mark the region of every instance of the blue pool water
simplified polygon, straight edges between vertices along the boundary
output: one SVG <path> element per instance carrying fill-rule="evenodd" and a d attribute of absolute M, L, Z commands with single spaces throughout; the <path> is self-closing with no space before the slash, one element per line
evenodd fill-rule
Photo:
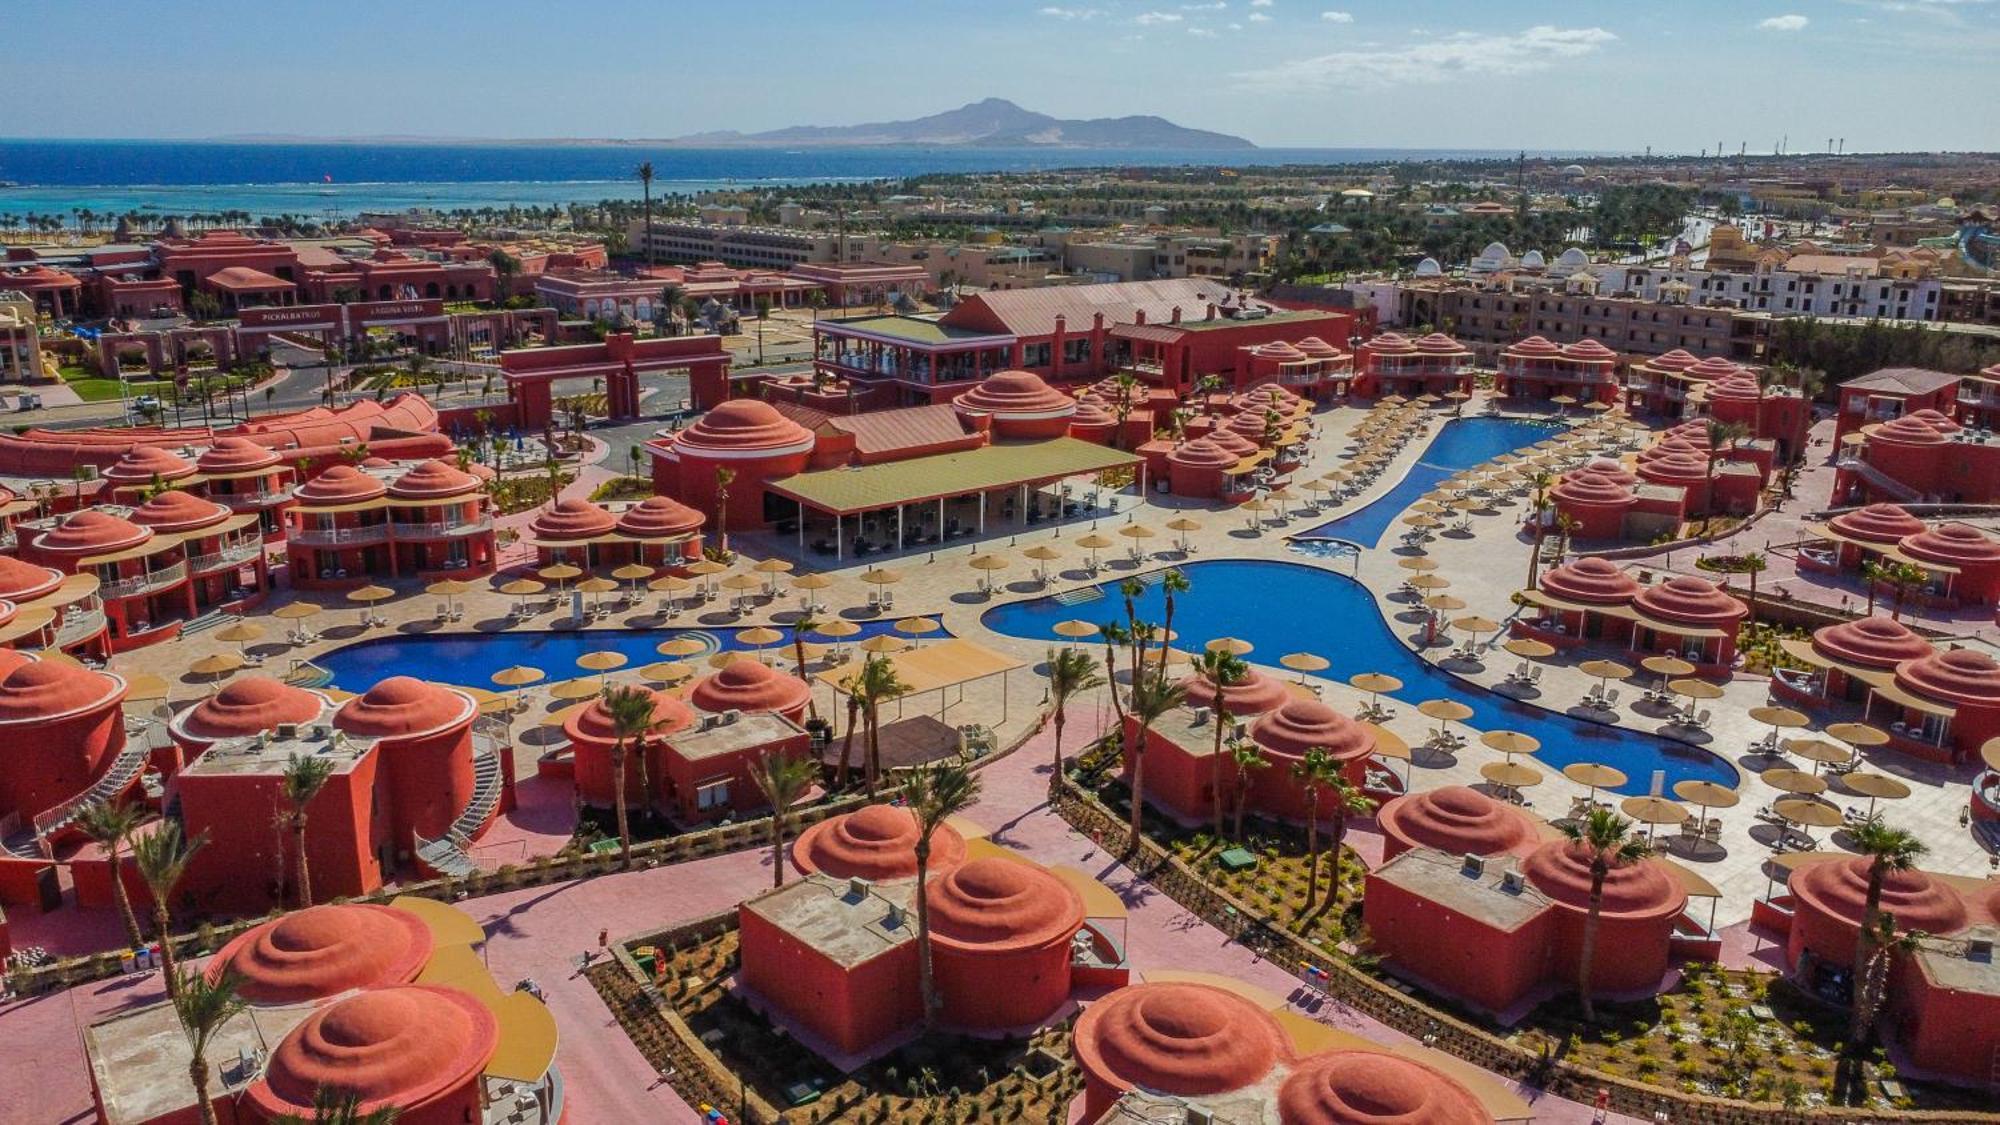
<path fill-rule="evenodd" d="M 544 670 L 550 682 L 595 674 L 578 668 L 575 661 L 585 653 L 609 650 L 626 655 L 629 669 L 667 659 L 657 654 L 656 645 L 684 634 L 706 642 L 710 651 L 750 649 L 737 640 L 738 629 L 665 629 L 561 631 L 526 629 L 495 633 L 464 633 L 376 638 L 336 649 L 314 661 L 332 674 L 332 686 L 351 691 L 364 691 L 383 678 L 402 674 L 464 686 L 492 689 L 491 676 L 505 668 L 519 664 Z M 845 645 L 893 629 L 893 620 L 861 622 L 861 634 L 841 641 Z M 792 649 L 791 629 L 776 625 L 784 640 L 767 648 L 787 653 Z M 929 634 L 927 639 L 943 638 L 950 634 L 942 631 Z"/>
<path fill-rule="evenodd" d="M 1646 792 L 1653 770 L 1665 771 L 1667 786 L 1691 777 L 1735 785 L 1735 767 L 1699 748 L 1578 720 L 1469 685 L 1420 659 L 1389 631 L 1369 590 L 1344 575 L 1304 564 L 1254 560 L 1218 560 L 1191 563 L 1180 568 L 1192 582 L 1191 591 L 1177 598 L 1173 628 L 1189 649 L 1211 637 L 1235 636 L 1256 646 L 1250 659 L 1273 665 L 1282 654 L 1307 650 L 1332 661 L 1324 677 L 1343 681 L 1362 672 L 1383 672 L 1402 680 L 1404 687 L 1393 694 L 1406 714 L 1424 700 L 1447 697 L 1465 702 L 1475 713 L 1465 723 L 1480 730 L 1507 729 L 1528 733 L 1543 744 L 1535 759 L 1555 770 L 1575 762 L 1590 761 L 1614 765 L 1628 774 L 1627 793 Z M 1104 623 L 1123 619 L 1124 609 L 1115 583 L 1107 583 L 1099 600 L 1041 598 L 999 606 L 985 612 L 983 623 L 994 631 L 1026 639 L 1054 641 L 1053 625 L 1068 618 Z M 1154 583 L 1136 601 L 1141 619 L 1160 622 L 1164 615 L 1164 592 Z M 1492 753 L 1476 747 L 1464 752 L 1479 756 Z"/>
<path fill-rule="evenodd" d="M 1359 510 L 1297 534 L 1299 540 L 1334 538 L 1374 548 L 1401 512 L 1444 479 L 1503 454 L 1555 435 L 1549 423 L 1503 418 L 1464 418 L 1448 421 L 1404 479 L 1382 497 Z"/>

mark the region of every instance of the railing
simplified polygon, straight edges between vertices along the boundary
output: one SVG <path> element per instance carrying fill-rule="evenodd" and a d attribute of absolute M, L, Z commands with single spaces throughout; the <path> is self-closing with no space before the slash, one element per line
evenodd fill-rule
<path fill-rule="evenodd" d="M 55 635 L 55 646 L 62 647 L 89 638 L 104 630 L 108 621 L 100 604 L 84 611 L 73 610 L 66 615 L 58 626 Z"/>
<path fill-rule="evenodd" d="M 288 487 L 214 493 L 210 498 L 231 507 L 259 507 L 285 500 L 291 496 L 291 489 Z"/>
<path fill-rule="evenodd" d="M 391 532 L 388 524 L 376 524 L 358 527 L 332 528 L 298 528 L 288 532 L 288 542 L 309 546 L 338 546 L 367 544 L 385 541 Z"/>
<path fill-rule="evenodd" d="M 409 538 L 439 538 L 479 533 L 493 528 L 492 515 L 482 515 L 472 519 L 419 522 L 395 522 L 390 525 L 398 539 Z"/>
<path fill-rule="evenodd" d="M 227 544 L 220 551 L 196 556 L 189 560 L 189 565 L 196 574 L 245 564 L 255 560 L 262 551 L 262 542 L 252 541 Z"/>
<path fill-rule="evenodd" d="M 99 590 L 100 597 L 108 599 L 133 597 L 169 587 L 186 579 L 189 565 L 184 561 L 137 576 L 104 583 Z"/>

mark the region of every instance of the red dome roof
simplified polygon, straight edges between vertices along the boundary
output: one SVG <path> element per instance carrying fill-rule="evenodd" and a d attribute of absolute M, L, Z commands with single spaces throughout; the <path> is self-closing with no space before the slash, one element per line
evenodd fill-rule
<path fill-rule="evenodd" d="M 531 520 L 530 528 L 535 537 L 551 540 L 581 540 L 608 534 L 615 530 L 616 521 L 609 511 L 594 502 L 578 497 L 573 497 L 556 502 L 554 506 L 539 513 Z"/>
<path fill-rule="evenodd" d="M 55 527 L 35 538 L 35 546 L 39 549 L 83 555 L 109 552 L 143 543 L 153 535 L 151 530 L 99 509 L 85 509 L 71 514 Z"/>
<path fill-rule="evenodd" d="M 618 735 L 605 706 L 604 700 L 601 696 L 587 704 L 569 711 L 562 724 L 565 734 L 570 740 L 600 743 L 608 746 L 616 741 Z M 687 703 L 672 695 L 640 687 L 653 697 L 654 733 L 660 735 L 670 734 L 693 725 L 696 719 Z"/>
<path fill-rule="evenodd" d="M 1902 553 L 1916 559 L 1960 567 L 1993 565 L 2000 562 L 2000 543 L 1971 525 L 1960 522 L 1948 522 L 1907 537 L 1900 544 Z"/>
<path fill-rule="evenodd" d="M 1920 930 L 1933 934 L 1950 934 L 1969 925 L 1968 909 L 1960 893 L 1920 869 L 1884 873 L 1880 908 L 1894 914 L 1899 931 Z M 1848 856 L 1796 868 L 1787 880 L 1800 912 L 1809 911 L 1858 927 L 1865 911 L 1871 861 L 1864 856 Z"/>
<path fill-rule="evenodd" d="M 1685 369 L 1685 374 L 1689 377 L 1701 380 L 1715 380 L 1742 370 L 1739 365 L 1721 357 L 1711 356 L 1702 359 L 1695 364 Z"/>
<path fill-rule="evenodd" d="M 212 981 L 228 968 L 242 977 L 241 994 L 255 1003 L 277 1005 L 323 999 L 351 990 L 412 982 L 430 958 L 435 940 L 427 925 L 415 915 L 389 906 L 355 903 L 314 906 L 288 913 L 238 935 L 211 960 L 205 970 Z"/>
<path fill-rule="evenodd" d="M 1510 356 L 1533 358 L 1553 357 L 1561 354 L 1562 349 L 1541 335 L 1533 335 L 1509 346 L 1504 353 Z"/>
<path fill-rule="evenodd" d="M 1363 1050 L 1335 1050 L 1311 1056 L 1297 1066 L 1279 1089 L 1278 1104 L 1281 1125 L 1482 1125 L 1495 1121 L 1473 1094 L 1458 1081 L 1422 1063 L 1393 1054 Z"/>
<path fill-rule="evenodd" d="M 1833 659 L 1869 667 L 1892 668 L 1905 661 L 1918 659 L 1933 654 L 1933 645 L 1901 623 L 1884 616 L 1874 616 L 1829 625 L 1813 631 L 1812 646 Z"/>
<path fill-rule="evenodd" d="M 194 464 L 163 447 L 151 445 L 138 445 L 102 472 L 106 480 L 119 484 L 145 484 L 157 477 L 164 481 L 170 481 L 191 475 L 197 470 Z"/>
<path fill-rule="evenodd" d="M 1308 336 L 1296 342 L 1296 349 L 1307 357 L 1320 360 L 1337 359 L 1346 355 L 1339 349 L 1316 336 Z"/>
<path fill-rule="evenodd" d="M 1567 473 L 1550 492 L 1549 496 L 1559 504 L 1608 506 L 1627 505 L 1636 502 L 1636 496 L 1630 486 L 1586 468 Z"/>
<path fill-rule="evenodd" d="M 1470 788 L 1454 785 L 1393 798 L 1379 809 L 1375 818 L 1382 832 L 1410 847 L 1425 847 L 1456 855 L 1466 854 L 1493 855 L 1524 849 L 1540 839 L 1534 826 L 1521 811 Z"/>
<path fill-rule="evenodd" d="M 1564 357 L 1574 360 L 1594 362 L 1605 361 L 1615 361 L 1616 353 L 1596 339 L 1587 337 L 1564 346 L 1561 350 Z"/>
<path fill-rule="evenodd" d="M 417 737 L 436 733 L 462 722 L 469 722 L 476 712 L 476 706 L 470 697 L 447 687 L 406 676 L 394 676 L 380 681 L 366 693 L 345 702 L 335 714 L 334 725 L 346 733 L 360 737 L 397 739 Z"/>
<path fill-rule="evenodd" d="M 1601 604 L 1623 604 L 1630 601 L 1640 593 L 1642 588 L 1636 580 L 1611 561 L 1596 556 L 1586 556 L 1569 563 L 1544 571 L 1539 580 L 1540 589 L 1550 594 L 1571 600 Z"/>
<path fill-rule="evenodd" d="M 1240 681 L 1223 689 L 1223 706 L 1231 716 L 1242 718 L 1275 710 L 1294 697 L 1281 681 L 1252 668 Z M 1198 675 L 1192 675 L 1181 681 L 1186 690 L 1186 705 L 1194 708 L 1215 706 L 1215 691 L 1213 685 Z"/>
<path fill-rule="evenodd" d="M 12 668 L 0 681 L 0 724 L 30 724 L 43 723 L 102 707 L 115 706 L 125 696 L 126 686 L 122 678 L 63 661 L 24 658 L 24 662 Z"/>
<path fill-rule="evenodd" d="M 1079 399 L 1076 410 L 1071 416 L 1071 426 L 1108 426 L 1116 424 L 1116 415 L 1102 402 L 1094 398 Z"/>
<path fill-rule="evenodd" d="M 136 508 L 130 517 L 132 523 L 164 532 L 183 532 L 222 522 L 229 517 L 230 511 L 226 506 L 177 490 L 169 490 L 158 494 Z"/>
<path fill-rule="evenodd" d="M 737 452 L 790 450 L 797 446 L 802 451 L 811 447 L 814 437 L 805 427 L 785 417 L 769 404 L 755 399 L 731 399 L 718 405 L 675 438 L 675 447 L 694 452 Z"/>
<path fill-rule="evenodd" d="M 1969 649 L 1955 649 L 1931 654 L 1898 666 L 1895 675 L 1897 682 L 1908 689 L 1937 700 L 2000 708 L 2000 662 L 1983 652 Z"/>
<path fill-rule="evenodd" d="M 803 871 L 824 873 L 835 878 L 859 877 L 878 881 L 913 878 L 916 870 L 914 848 L 918 835 L 917 823 L 909 809 L 890 805 L 872 805 L 813 825 L 800 834 L 793 848 L 793 860 Z M 964 863 L 965 847 L 963 837 L 947 823 L 933 833 L 928 869 L 933 876 Z"/>
<path fill-rule="evenodd" d="M 1051 387 L 1039 376 L 1024 370 L 1002 370 L 989 375 L 978 384 L 954 398 L 954 405 L 961 410 L 986 413 L 1001 419 L 1031 419 L 1061 417 L 1074 413 L 1076 403 L 1072 397 Z"/>
<path fill-rule="evenodd" d="M 616 527 L 619 532 L 635 538 L 662 538 L 698 532 L 706 520 L 704 514 L 670 497 L 664 496 L 652 496 L 621 514 L 616 518 Z"/>
<path fill-rule="evenodd" d="M 327 505 L 362 502 L 383 496 L 387 490 L 383 482 L 351 465 L 335 464 L 294 489 L 294 497 L 303 503 Z"/>
<path fill-rule="evenodd" d="M 1253 742 L 1276 755 L 1301 759 L 1312 748 L 1324 748 L 1336 759 L 1342 762 L 1362 758 L 1373 752 L 1376 740 L 1373 730 L 1319 701 L 1294 697 L 1258 718 L 1250 728 L 1250 737 Z"/>
<path fill-rule="evenodd" d="M 1613 865 L 1603 884 L 1602 914 L 1607 917 L 1636 918 L 1655 917 L 1672 918 L 1685 907 L 1687 895 L 1680 882 L 1662 865 L 1649 859 Z M 1579 842 L 1561 840 L 1544 843 L 1522 861 L 1521 868 L 1528 881 L 1561 906 L 1580 911 L 1588 909 L 1592 879 L 1587 847 Z"/>
<path fill-rule="evenodd" d="M 262 1078 L 250 1087 L 246 1096 L 265 1119 L 312 1118 L 316 1095 L 324 1087 L 357 1093 L 363 1113 L 387 1106 L 408 1110 L 478 1079 L 498 1045 L 497 1019 L 473 997 L 455 989 L 425 985 L 403 985 L 366 991 L 313 1012 L 274 1049 Z"/>
<path fill-rule="evenodd" d="M 1636 484 L 1637 476 L 1619 461 L 1610 457 L 1597 457 L 1586 463 L 1585 469 L 1607 479 L 1623 484 Z"/>
<path fill-rule="evenodd" d="M 1683 349 L 1676 348 L 1646 361 L 1643 366 L 1658 371 L 1681 371 L 1695 366 L 1698 361 L 1696 357 Z"/>
<path fill-rule="evenodd" d="M 1247 440 L 1261 445 L 1273 425 L 1268 408 L 1253 408 L 1240 410 L 1224 422 L 1222 428 Z M 1283 418 L 1281 413 L 1276 425 L 1283 428 Z"/>
<path fill-rule="evenodd" d="M 1458 341 L 1447 335 L 1435 332 L 1417 339 L 1414 345 L 1417 351 L 1429 354 L 1451 354 L 1464 355 L 1469 354 Z"/>
<path fill-rule="evenodd" d="M 1084 906 L 1076 891 L 1046 870 L 1014 859 L 990 857 L 970 861 L 930 882 L 927 892 L 932 940 L 943 948 L 969 952 L 999 952 L 1035 948 L 1069 940 L 1083 924 Z"/>
<path fill-rule="evenodd" d="M 1709 476 L 1709 458 L 1702 454 L 1679 450 L 1672 450 L 1649 458 L 1641 457 L 1637 472 L 1640 477 L 1651 482 L 1683 486 L 1705 483 Z"/>
<path fill-rule="evenodd" d="M 1832 517 L 1828 522 L 1828 526 L 1846 536 L 1870 542 L 1894 544 L 1909 536 L 1923 532 L 1927 525 L 1898 505 L 1887 503 L 1875 503 Z"/>
<path fill-rule="evenodd" d="M 1232 467 L 1242 460 L 1240 456 L 1230 452 L 1212 437 L 1206 436 L 1182 443 L 1168 453 L 1167 458 L 1171 463 L 1193 467 L 1210 468 L 1221 468 Z"/>
<path fill-rule="evenodd" d="M 1370 352 L 1377 355 L 1394 354 L 1413 354 L 1416 349 L 1414 343 L 1408 338 L 1396 332 L 1384 332 L 1374 337 L 1365 345 Z"/>
<path fill-rule="evenodd" d="M 318 718 L 326 708 L 326 700 L 314 692 L 262 675 L 246 675 L 233 680 L 211 696 L 177 716 L 172 725 L 175 732 L 200 741 L 209 741 L 248 736 L 271 730 L 284 723 L 308 724 Z"/>
<path fill-rule="evenodd" d="M 1880 441 L 1898 444 L 1928 445 L 1945 443 L 1948 439 L 1926 423 L 1913 417 L 1903 416 L 1879 425 L 1869 437 L 1869 441 Z"/>
<path fill-rule="evenodd" d="M 1159 982 L 1127 986 L 1086 1007 L 1074 1027 L 1072 1050 L 1086 1074 L 1120 1092 L 1138 1088 L 1174 1096 L 1199 1096 L 1245 1089 L 1265 1078 L 1289 1053 L 1289 1041 L 1274 1018 L 1245 998 L 1215 986 L 1190 982 Z"/>
<path fill-rule="evenodd" d="M 480 479 L 441 460 L 433 459 L 418 464 L 402 474 L 388 488 L 388 494 L 401 499 L 435 499 L 464 495 L 477 491 L 481 483 Z"/>
<path fill-rule="evenodd" d="M 233 473 L 268 467 L 277 464 L 281 459 L 277 452 L 241 436 L 226 436 L 219 439 L 198 457 L 196 467 L 204 473 Z"/>
<path fill-rule="evenodd" d="M 689 700 L 697 707 L 712 712 L 729 710 L 786 712 L 805 707 L 811 695 L 811 688 L 803 679 L 782 673 L 752 657 L 741 657 L 696 682 L 689 693 Z"/>
<path fill-rule="evenodd" d="M 1721 626 L 1736 621 L 1747 615 L 1747 607 L 1735 598 L 1724 593 L 1708 580 L 1691 576 L 1678 576 L 1642 590 L 1635 599 L 1635 604 L 1649 614 L 1671 622 Z"/>
<path fill-rule="evenodd" d="M 1959 423 L 1947 415 L 1933 408 L 1923 408 L 1911 413 L 1909 417 L 1922 422 L 1941 434 L 1949 435 L 1964 429 Z"/>
<path fill-rule="evenodd" d="M 1293 362 L 1302 361 L 1308 358 L 1302 351 L 1290 343 L 1282 341 L 1270 341 L 1252 348 L 1252 355 L 1256 358 L 1281 362 Z"/>
<path fill-rule="evenodd" d="M 1226 427 L 1218 427 L 1209 434 L 1207 438 L 1239 459 L 1253 455 L 1260 449 L 1258 442 Z M 1260 438 L 1262 426 L 1260 422 L 1259 431 Z"/>
<path fill-rule="evenodd" d="M 1764 395 L 1755 378 L 1745 372 L 1739 371 L 1715 381 L 1710 385 L 1708 393 L 1711 401 L 1723 401 L 1754 402 Z"/>
<path fill-rule="evenodd" d="M 24 562 L 10 555 L 0 555 L 0 598 L 19 603 L 30 601 L 53 591 L 60 585 L 64 577 L 61 571 Z"/>

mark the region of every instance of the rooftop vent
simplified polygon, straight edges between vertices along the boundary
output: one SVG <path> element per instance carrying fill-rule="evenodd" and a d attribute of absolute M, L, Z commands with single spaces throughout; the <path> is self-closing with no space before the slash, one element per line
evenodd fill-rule
<path fill-rule="evenodd" d="M 1465 853 L 1462 859 L 1462 874 L 1475 878 L 1483 875 L 1485 868 L 1485 857 L 1471 853 Z"/>

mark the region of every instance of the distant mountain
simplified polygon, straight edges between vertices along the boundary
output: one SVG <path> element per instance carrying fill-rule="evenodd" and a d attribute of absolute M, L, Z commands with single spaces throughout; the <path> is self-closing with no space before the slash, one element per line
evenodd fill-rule
<path fill-rule="evenodd" d="M 1077 120 L 1062 119 L 1024 109 L 1006 99 L 990 98 L 948 111 L 912 120 L 841 126 L 797 126 L 750 134 L 733 131 L 708 132 L 677 138 L 671 143 L 690 146 L 721 147 L 900 146 L 1054 147 L 1096 149 L 1158 148 L 1245 150 L 1256 148 L 1252 142 L 1232 135 L 1183 127 L 1153 115 Z"/>

